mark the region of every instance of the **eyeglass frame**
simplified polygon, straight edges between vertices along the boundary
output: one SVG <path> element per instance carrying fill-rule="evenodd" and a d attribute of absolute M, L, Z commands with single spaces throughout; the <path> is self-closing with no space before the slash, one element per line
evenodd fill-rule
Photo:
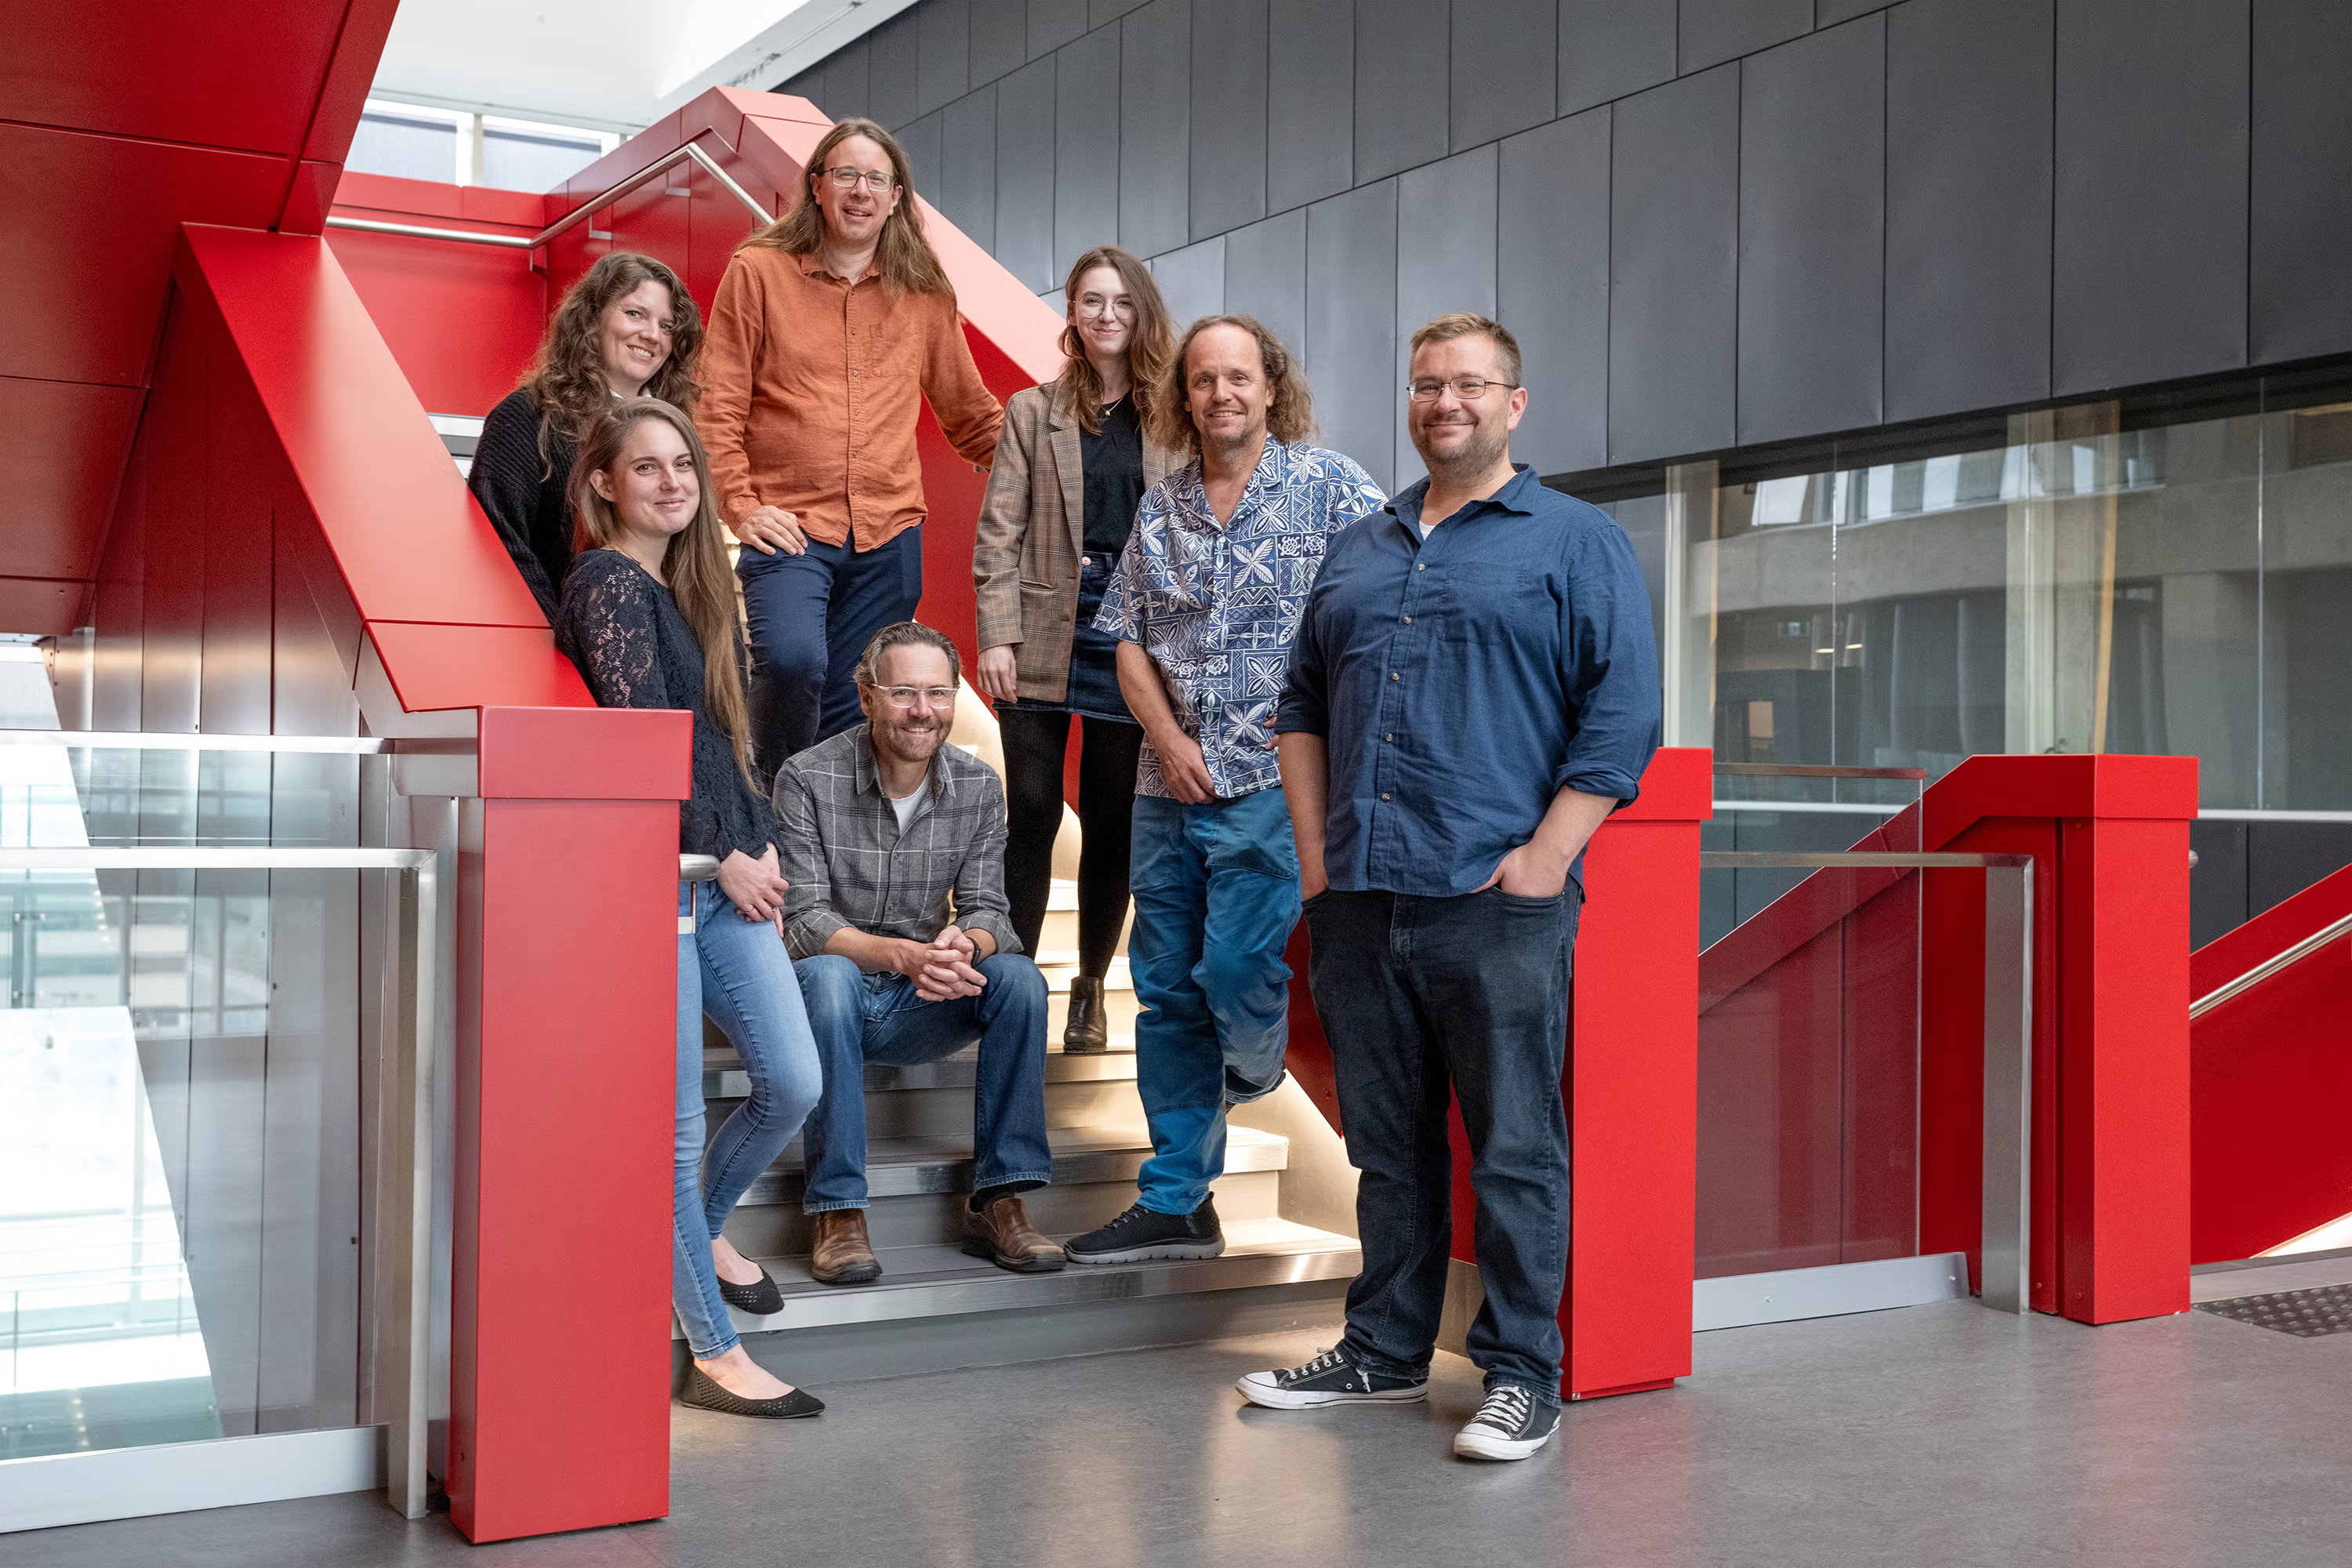
<path fill-rule="evenodd" d="M 1408 381 L 1404 388 L 1410 402 L 1434 402 L 1448 389 L 1453 390 L 1457 397 L 1465 402 L 1481 401 L 1489 389 L 1500 387 L 1506 391 L 1519 390 L 1524 384 L 1504 383 L 1495 378 L 1464 376 L 1442 379 L 1425 399 L 1419 395 L 1415 382 Z M 1475 394 L 1465 392 L 1458 383 L 1474 379 L 1481 384 Z"/>
<path fill-rule="evenodd" d="M 935 708 L 952 708 L 958 695 L 958 688 L 952 687 L 884 686 L 861 682 L 882 698 L 886 704 L 895 710 L 910 710 L 916 706 L 917 694 L 920 693 L 929 706 Z M 908 694 L 903 702 L 895 694 L 901 692 Z"/>
<path fill-rule="evenodd" d="M 889 194 L 899 184 L 894 172 L 886 170 L 859 170 L 845 164 L 822 171 L 824 175 L 836 190 L 850 191 L 863 184 L 878 195 Z"/>

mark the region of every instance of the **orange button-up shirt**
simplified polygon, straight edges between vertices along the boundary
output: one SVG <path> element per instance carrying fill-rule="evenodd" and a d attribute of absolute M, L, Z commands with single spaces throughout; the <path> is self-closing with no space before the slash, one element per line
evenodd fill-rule
<path fill-rule="evenodd" d="M 793 511 L 810 538 L 869 551 L 923 521 L 927 511 L 916 443 L 921 403 L 927 399 L 952 446 L 971 462 L 985 466 L 993 458 L 1003 410 L 979 376 L 951 295 L 890 294 L 872 268 L 853 284 L 826 272 L 820 256 L 746 246 L 730 259 L 713 300 L 699 369 L 706 386 L 697 420 L 709 454 L 722 521 L 733 523 L 763 504 Z"/>

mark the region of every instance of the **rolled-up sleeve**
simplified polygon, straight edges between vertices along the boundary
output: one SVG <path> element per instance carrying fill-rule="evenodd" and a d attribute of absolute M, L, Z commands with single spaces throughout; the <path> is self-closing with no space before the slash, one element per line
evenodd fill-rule
<path fill-rule="evenodd" d="M 982 795 L 973 833 L 953 883 L 953 902 L 956 923 L 966 931 L 985 931 L 992 935 L 998 953 L 1017 954 L 1024 950 L 1011 923 L 1003 878 L 1003 858 L 1008 837 L 1007 814 L 1001 784 L 992 772 L 984 772 L 975 782 Z"/>
<path fill-rule="evenodd" d="M 789 952 L 795 961 L 823 953 L 832 935 L 852 924 L 833 907 L 831 880 L 810 786 L 796 769 L 788 763 L 776 775 L 772 799 L 778 823 L 779 872 L 789 884 L 782 907 L 783 937 Z"/>
<path fill-rule="evenodd" d="M 1552 787 L 1617 799 L 1621 807 L 1637 798 L 1642 776 L 1661 742 L 1662 699 L 1647 591 L 1630 542 L 1619 528 L 1609 524 L 1582 531 L 1571 547 L 1567 592 L 1560 602 L 1561 682 L 1569 700 L 1573 732 L 1565 756 L 1554 774 Z"/>

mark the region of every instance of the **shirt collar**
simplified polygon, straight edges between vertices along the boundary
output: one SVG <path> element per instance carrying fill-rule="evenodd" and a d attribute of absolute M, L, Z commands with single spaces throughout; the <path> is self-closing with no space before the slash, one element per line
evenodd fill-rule
<path fill-rule="evenodd" d="M 1239 521 L 1246 512 L 1262 504 L 1266 494 L 1278 487 L 1288 473 L 1292 452 L 1291 445 L 1268 435 L 1259 461 L 1246 482 L 1227 528 Z M 1180 491 L 1191 521 L 1212 530 L 1219 528 L 1205 497 L 1205 472 L 1202 459 L 1197 454 L 1188 466 Z"/>
<path fill-rule="evenodd" d="M 1514 476 L 1489 497 L 1468 503 L 1454 513 L 1448 522 L 1473 521 L 1487 508 L 1526 516 L 1533 514 L 1531 491 L 1541 489 L 1541 481 L 1529 464 L 1514 463 Z M 1431 481 L 1424 477 L 1394 496 L 1384 509 L 1418 533 L 1422 509 Z"/>
<path fill-rule="evenodd" d="M 835 277 L 825 268 L 821 249 L 803 253 L 790 253 L 803 277 Z M 857 282 L 878 278 L 878 250 L 877 261 L 870 261 L 867 268 Z"/>

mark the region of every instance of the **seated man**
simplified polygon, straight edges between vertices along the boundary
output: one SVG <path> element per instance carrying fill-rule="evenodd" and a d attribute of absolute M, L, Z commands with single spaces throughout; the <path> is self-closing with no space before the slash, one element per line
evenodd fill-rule
<path fill-rule="evenodd" d="M 953 715 L 961 657 L 944 635 L 910 620 L 885 627 L 866 649 L 855 677 L 866 722 L 796 754 L 779 769 L 772 790 L 786 893 L 782 918 L 824 1074 L 823 1097 L 804 1125 L 805 1210 L 815 1221 L 811 1273 L 824 1284 L 861 1284 L 881 1274 L 866 1226 L 864 1064 L 915 1065 L 979 1044 L 973 1189 L 963 1215 L 963 1250 L 1020 1273 L 1061 1269 L 1064 1251 L 1032 1226 L 1019 1194 L 1051 1179 L 1043 1097 L 1048 988 L 1013 931 L 1002 879 L 1007 814 L 1001 782 L 985 763 L 944 742 Z"/>

